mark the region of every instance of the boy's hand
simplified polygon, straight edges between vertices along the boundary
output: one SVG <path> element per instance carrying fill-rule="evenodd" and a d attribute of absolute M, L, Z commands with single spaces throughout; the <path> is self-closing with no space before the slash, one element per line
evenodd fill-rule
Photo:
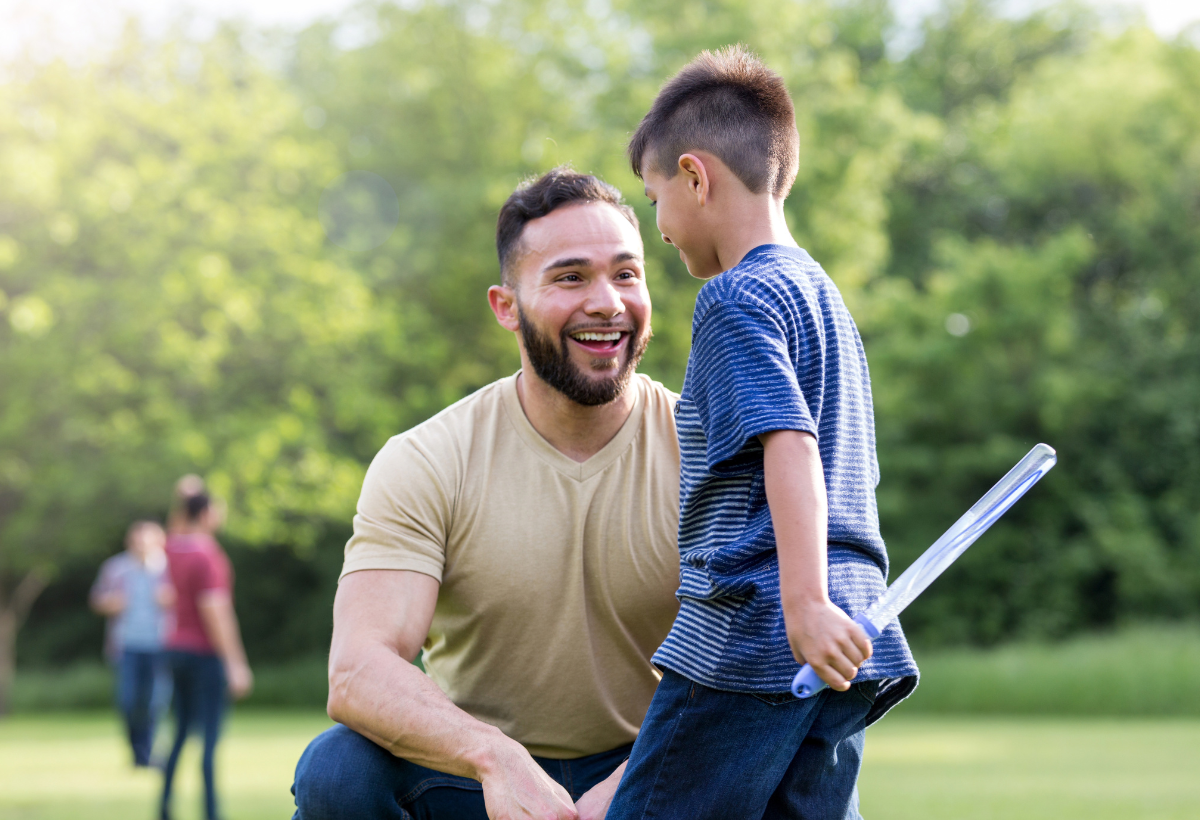
<path fill-rule="evenodd" d="M 807 603 L 792 612 L 785 611 L 785 621 L 789 643 L 797 662 L 810 664 L 821 679 L 833 689 L 840 691 L 848 690 L 862 663 L 872 655 L 872 645 L 864 630 L 840 609 L 827 600 Z"/>

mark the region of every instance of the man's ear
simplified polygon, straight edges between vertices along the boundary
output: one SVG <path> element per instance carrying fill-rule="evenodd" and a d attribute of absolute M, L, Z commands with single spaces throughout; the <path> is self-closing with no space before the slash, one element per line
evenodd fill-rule
<path fill-rule="evenodd" d="M 517 332 L 520 326 L 516 300 L 516 293 L 514 289 L 506 285 L 492 285 L 488 291 L 488 298 L 489 304 L 499 324 L 506 329 L 513 332 Z"/>
<path fill-rule="evenodd" d="M 698 204 L 703 205 L 707 203 L 711 195 L 710 180 L 709 173 L 702 159 L 695 154 L 685 153 L 679 157 L 678 164 L 679 172 L 684 175 L 689 192 L 695 196 Z"/>

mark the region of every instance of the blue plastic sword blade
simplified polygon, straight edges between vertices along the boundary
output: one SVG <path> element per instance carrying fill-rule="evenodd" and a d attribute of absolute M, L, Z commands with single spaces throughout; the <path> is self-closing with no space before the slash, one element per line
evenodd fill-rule
<path fill-rule="evenodd" d="M 914 600 L 1023 495 L 1057 463 L 1057 453 L 1048 445 L 1040 442 L 903 573 L 872 606 L 853 618 L 873 640 Z M 797 697 L 811 697 L 826 685 L 809 665 L 805 664 L 793 681 L 792 690 Z"/>

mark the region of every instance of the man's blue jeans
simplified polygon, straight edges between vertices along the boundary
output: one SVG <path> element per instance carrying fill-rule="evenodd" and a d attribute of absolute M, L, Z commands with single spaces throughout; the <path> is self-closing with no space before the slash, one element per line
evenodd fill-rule
<path fill-rule="evenodd" d="M 156 724 L 166 694 L 171 689 L 162 653 L 155 651 L 123 650 L 117 661 L 117 704 L 126 724 L 128 738 L 133 752 L 135 765 L 149 766 Z"/>
<path fill-rule="evenodd" d="M 292 820 L 346 820 L 368 818 L 375 820 L 487 820 L 481 784 L 477 781 L 432 770 L 397 757 L 348 728 L 338 725 L 322 733 L 309 745 L 299 760 L 292 789 L 298 808 Z M 575 800 L 614 771 L 628 757 L 631 746 L 626 745 L 609 751 L 572 760 L 533 758 Z"/>
<path fill-rule="evenodd" d="M 845 694 L 827 689 L 811 699 L 800 700 L 788 693 L 754 695 L 715 690 L 667 670 L 657 689 L 606 820 L 760 820 L 800 819 L 807 820 L 859 820 L 857 783 L 865 737 L 865 720 L 878 689 L 877 681 L 856 684 Z"/>

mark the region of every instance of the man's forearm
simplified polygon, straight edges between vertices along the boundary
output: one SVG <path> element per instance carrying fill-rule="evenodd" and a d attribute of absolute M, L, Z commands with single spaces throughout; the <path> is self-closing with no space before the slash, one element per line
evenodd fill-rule
<path fill-rule="evenodd" d="M 438 595 L 439 581 L 425 574 L 409 571 L 370 570 L 351 573 L 341 579 L 334 604 L 334 630 L 330 656 L 329 716 L 398 756 L 432 769 L 481 781 L 488 816 L 500 820 L 527 820 L 531 818 L 577 819 L 570 795 L 541 769 L 522 745 L 455 706 L 433 681 L 412 664 L 428 634 Z"/>
<path fill-rule="evenodd" d="M 415 666 L 385 645 L 376 644 L 331 657 L 329 709 L 330 717 L 365 736 L 397 756 L 432 769 L 480 780 L 502 755 L 523 752 L 523 747 L 505 736 L 499 729 L 476 719 L 454 705 L 438 686 Z"/>
<path fill-rule="evenodd" d="M 439 771 L 480 779 L 496 755 L 526 753 L 519 744 L 458 708 L 428 676 L 410 662 L 418 655 L 429 630 L 439 590 L 437 580 L 416 572 L 368 572 L 352 573 L 341 580 L 334 605 L 334 631 L 330 655 L 330 683 L 328 709 L 330 717 L 365 736 L 396 755 Z"/>

